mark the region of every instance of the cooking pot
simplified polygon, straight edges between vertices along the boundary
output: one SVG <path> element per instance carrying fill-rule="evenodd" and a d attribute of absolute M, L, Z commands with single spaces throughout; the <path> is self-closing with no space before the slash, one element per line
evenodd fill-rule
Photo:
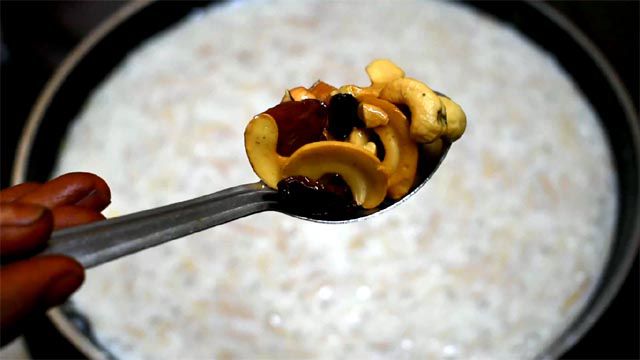
<path fill-rule="evenodd" d="M 574 344 L 598 318 L 615 295 L 629 270 L 640 240 L 640 136 L 637 113 L 628 95 L 616 74 L 603 55 L 584 34 L 559 13 L 546 4 L 537 2 L 510 2 L 506 3 L 470 2 L 469 5 L 510 24 L 557 58 L 598 114 L 613 152 L 618 184 L 618 217 L 608 260 L 588 302 L 579 314 L 557 339 L 539 353 L 539 358 L 557 358 Z M 76 116 L 92 91 L 124 58 L 128 52 L 153 35 L 179 21 L 196 8 L 206 6 L 210 2 L 161 2 L 151 3 L 144 1 L 129 3 L 104 22 L 77 46 L 52 77 L 34 106 L 20 141 L 12 176 L 13 183 L 30 180 L 43 181 L 50 175 L 69 124 Z M 109 358 L 110 354 L 95 341 L 88 323 L 68 304 L 49 312 L 49 316 L 59 331 L 85 356 L 95 359 Z"/>

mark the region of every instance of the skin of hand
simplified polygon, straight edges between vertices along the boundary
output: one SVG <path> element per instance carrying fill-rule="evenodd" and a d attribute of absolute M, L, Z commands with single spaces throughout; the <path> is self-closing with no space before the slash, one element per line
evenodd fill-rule
<path fill-rule="evenodd" d="M 69 173 L 44 183 L 24 183 L 0 191 L 0 338 L 2 347 L 18 336 L 34 316 L 42 313 L 51 307 L 61 304 L 81 285 L 84 279 L 84 269 L 76 260 L 65 256 L 51 255 L 34 257 L 33 255 L 45 246 L 53 230 L 97 221 L 105 219 L 100 212 L 109 205 L 111 197 L 109 188 L 105 181 L 96 175 L 88 173 Z"/>

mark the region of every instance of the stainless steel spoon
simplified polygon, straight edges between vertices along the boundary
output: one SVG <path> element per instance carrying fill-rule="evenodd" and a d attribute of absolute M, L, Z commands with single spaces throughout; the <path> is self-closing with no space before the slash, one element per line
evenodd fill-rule
<path fill-rule="evenodd" d="M 378 208 L 365 210 L 360 208 L 344 214 L 307 215 L 294 206 L 287 205 L 281 201 L 278 192 L 268 187 L 261 182 L 237 186 L 190 200 L 85 225 L 54 231 L 48 244 L 41 254 L 61 254 L 76 258 L 86 269 L 163 243 L 253 214 L 265 211 L 276 211 L 302 219 L 320 223 L 337 224 L 356 222 L 388 210 L 405 201 L 423 187 L 437 169 L 447 153 L 450 146 L 447 142 L 438 156 L 424 156 L 424 150 L 420 157 L 416 184 L 410 193 L 398 201 L 385 200 Z"/>

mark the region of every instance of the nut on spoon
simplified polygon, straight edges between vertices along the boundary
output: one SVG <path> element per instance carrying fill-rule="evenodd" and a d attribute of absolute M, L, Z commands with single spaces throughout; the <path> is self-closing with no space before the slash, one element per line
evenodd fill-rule
<path fill-rule="evenodd" d="M 387 199 L 374 209 L 355 208 L 348 212 L 307 215 L 297 207 L 282 201 L 279 193 L 260 182 L 238 186 L 193 199 L 102 221 L 56 231 L 52 235 L 48 245 L 40 254 L 61 254 L 76 258 L 86 269 L 182 237 L 253 214 L 265 211 L 275 211 L 302 219 L 320 223 L 340 224 L 360 221 L 388 210 L 405 201 L 420 190 L 436 171 L 450 148 L 450 143 L 442 141 L 429 145 L 424 145 L 421 150 L 417 173 L 413 188 L 407 195 L 395 201 Z"/>

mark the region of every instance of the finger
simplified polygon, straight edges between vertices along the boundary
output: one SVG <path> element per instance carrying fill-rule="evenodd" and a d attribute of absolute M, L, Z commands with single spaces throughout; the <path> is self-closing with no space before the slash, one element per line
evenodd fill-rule
<path fill-rule="evenodd" d="M 84 279 L 84 270 L 80 264 L 71 258 L 60 256 L 43 256 L 6 265 L 0 269 L 0 310 L 1 342 L 3 346 L 19 334 L 31 315 L 40 313 L 51 307 L 62 303 L 81 285 Z"/>
<path fill-rule="evenodd" d="M 33 182 L 29 182 L 10 187 L 1 191 L 0 192 L 0 202 L 11 202 L 37 189 L 42 185 L 38 183 Z"/>
<path fill-rule="evenodd" d="M 53 209 L 53 223 L 54 229 L 60 229 L 80 225 L 106 219 L 103 215 L 96 211 L 78 206 L 60 206 Z"/>
<path fill-rule="evenodd" d="M 47 209 L 41 206 L 29 204 L 15 203 L 0 204 L 0 254 L 3 258 L 10 257 L 17 257 L 22 256 L 34 251 L 46 243 L 53 228 L 53 218 L 51 212 Z"/>
<path fill-rule="evenodd" d="M 19 198 L 19 202 L 24 202 L 42 205 L 51 208 L 67 205 L 74 205 L 100 211 L 104 209 L 110 202 L 110 191 L 106 182 L 96 175 L 88 173 L 78 173 L 69 173 L 49 181 L 36 190 Z"/>

